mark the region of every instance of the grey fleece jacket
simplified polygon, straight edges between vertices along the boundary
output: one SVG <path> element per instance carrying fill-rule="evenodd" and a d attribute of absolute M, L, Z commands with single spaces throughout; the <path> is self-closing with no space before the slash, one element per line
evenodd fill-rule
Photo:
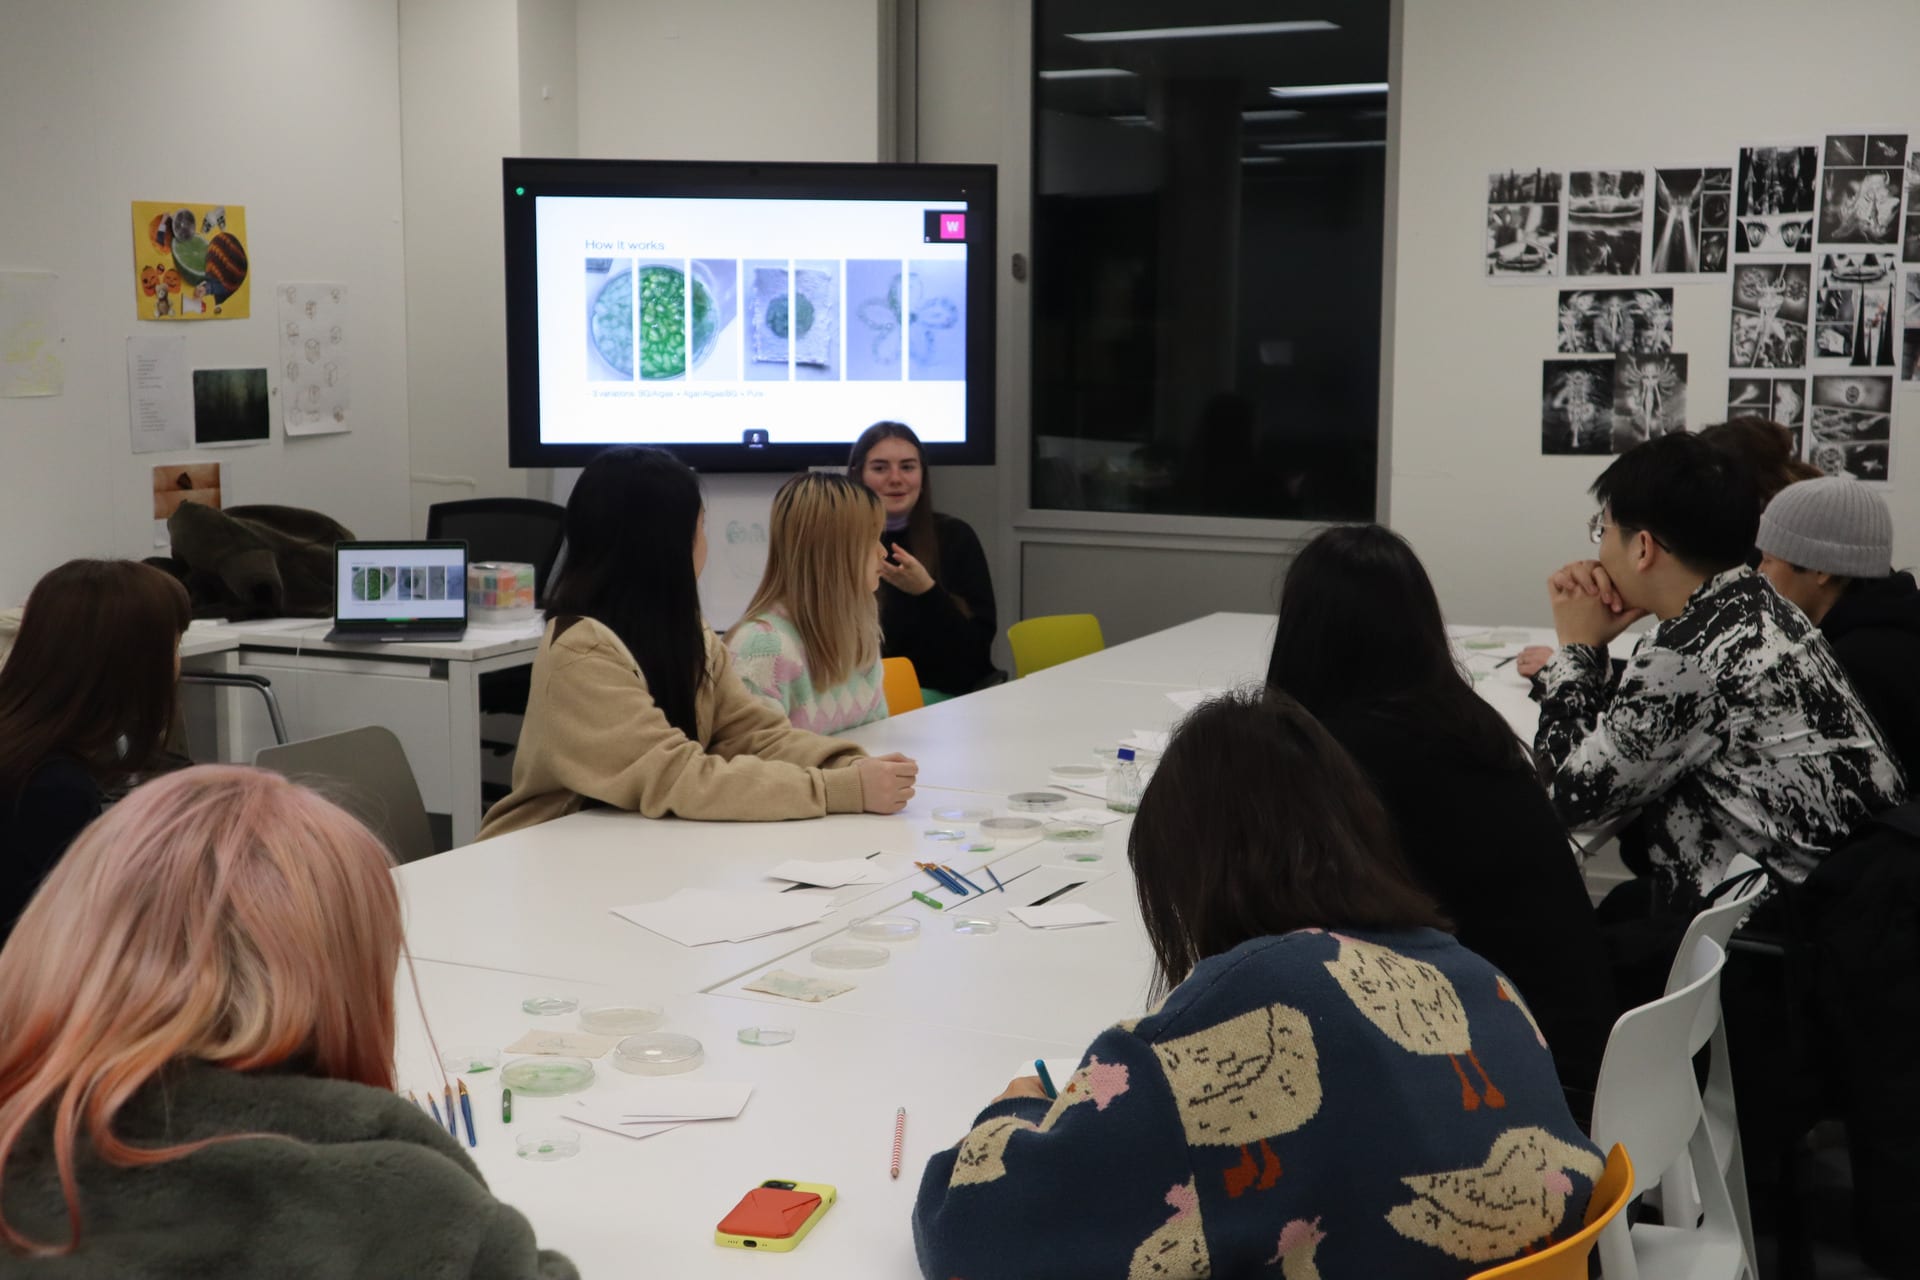
<path fill-rule="evenodd" d="M 532 1227 L 520 1213 L 494 1199 L 468 1156 L 448 1133 L 406 1100 L 368 1086 L 283 1073 L 244 1074 L 192 1062 L 170 1069 L 127 1104 L 113 1128 L 118 1136 L 141 1146 L 241 1133 L 279 1135 L 222 1143 L 167 1163 L 129 1170 L 108 1166 L 82 1141 L 78 1172 L 82 1214 L 80 1247 L 70 1257 L 25 1258 L 0 1244 L 0 1276 L 75 1280 L 198 1280 L 271 1276 L 279 1280 L 579 1280 L 576 1268 L 558 1253 L 536 1250 Z M 0 1175 L 0 1201 L 10 1224 L 40 1241 L 64 1241 L 69 1228 L 50 1144 L 50 1128 L 43 1116 L 31 1125 Z"/>

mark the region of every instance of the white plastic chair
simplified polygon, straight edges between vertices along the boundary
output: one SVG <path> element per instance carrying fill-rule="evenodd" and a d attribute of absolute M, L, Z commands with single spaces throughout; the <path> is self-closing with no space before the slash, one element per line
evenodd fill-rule
<path fill-rule="evenodd" d="M 254 764 L 316 787 L 367 825 L 388 847 L 397 863 L 404 863 L 436 853 L 430 822 L 413 772 L 398 737 L 384 727 L 370 726 L 263 749 L 255 754 Z"/>
<path fill-rule="evenodd" d="M 1708 1126 L 1748 1258 L 1756 1257 L 1740 1135 L 1724 1020 L 1716 1003 L 1712 1010 L 1702 1010 L 1702 1018 L 1712 1018 L 1709 1071 L 1703 1098 Z M 1729 864 L 1723 884 L 1751 874 L 1749 884 L 1697 913 L 1686 931 L 1667 979 L 1666 994 L 1671 995 L 1686 985 L 1689 962 L 1699 938 L 1709 938 L 1725 952 L 1731 937 L 1769 885 L 1758 862 L 1739 854 Z M 1697 1222 L 1701 1211 L 1697 1189 L 1684 1164 L 1662 1173 L 1658 1183 L 1664 1220 L 1672 1225 Z"/>
<path fill-rule="evenodd" d="M 1615 1218 L 1601 1234 L 1599 1246 L 1603 1274 L 1610 1280 L 1737 1280 L 1758 1275 L 1744 1241 L 1709 1130 L 1704 1101 L 1693 1070 L 1693 1058 L 1718 1027 L 1719 986 L 1726 953 L 1713 939 L 1702 937 L 1680 959 L 1686 983 L 1674 993 L 1623 1014 L 1611 1033 L 1596 1088 L 1592 1136 L 1604 1150 L 1616 1142 L 1641 1155 L 1642 1167 L 1671 1170 L 1684 1165 L 1698 1187 L 1702 1221 L 1670 1225 L 1640 1224 L 1629 1229 L 1625 1216 Z"/>

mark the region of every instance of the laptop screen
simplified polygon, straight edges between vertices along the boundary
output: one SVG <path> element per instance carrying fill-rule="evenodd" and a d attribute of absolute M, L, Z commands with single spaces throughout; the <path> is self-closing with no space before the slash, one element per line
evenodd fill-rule
<path fill-rule="evenodd" d="M 391 623 L 421 621 L 460 623 L 466 620 L 466 551 L 463 543 L 343 543 L 336 546 L 336 620 L 340 622 Z"/>

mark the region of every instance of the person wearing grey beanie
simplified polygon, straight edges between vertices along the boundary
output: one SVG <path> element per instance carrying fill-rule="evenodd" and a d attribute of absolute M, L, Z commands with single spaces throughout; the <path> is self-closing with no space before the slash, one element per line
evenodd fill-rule
<path fill-rule="evenodd" d="M 1845 475 L 1800 481 L 1781 490 L 1763 512 L 1756 541 L 1762 555 L 1760 572 L 1820 629 L 1911 780 L 1920 777 L 1920 591 L 1911 572 L 1892 570 L 1892 518 L 1878 491 Z"/>

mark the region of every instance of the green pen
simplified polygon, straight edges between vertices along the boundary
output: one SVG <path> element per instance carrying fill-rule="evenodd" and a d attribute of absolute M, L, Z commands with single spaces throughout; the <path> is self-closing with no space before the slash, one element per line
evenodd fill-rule
<path fill-rule="evenodd" d="M 501 1100 L 501 1118 L 504 1123 L 510 1123 L 512 1119 L 512 1096 L 510 1088 L 503 1088 Z"/>
<path fill-rule="evenodd" d="M 936 910 L 944 910 L 943 904 L 937 900 L 917 890 L 912 890 L 911 897 Z"/>

